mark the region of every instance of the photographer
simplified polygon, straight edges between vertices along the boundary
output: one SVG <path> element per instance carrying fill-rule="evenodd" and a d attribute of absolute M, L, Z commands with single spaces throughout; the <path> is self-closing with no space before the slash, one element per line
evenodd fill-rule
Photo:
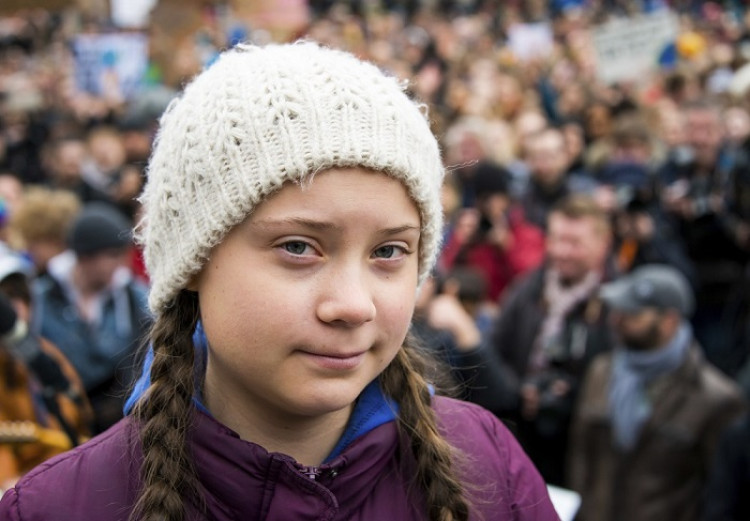
<path fill-rule="evenodd" d="M 547 482 L 554 484 L 563 484 L 569 424 L 580 381 L 591 359 L 597 354 L 612 349 L 611 333 L 606 321 L 606 313 L 597 296 L 599 284 L 613 277 L 614 268 L 610 253 L 612 238 L 608 214 L 590 197 L 579 195 L 564 199 L 550 212 L 546 242 L 546 263 L 508 291 L 495 324 L 491 344 L 496 353 L 522 383 L 520 394 L 520 406 L 512 413 L 517 421 L 519 439 Z"/>

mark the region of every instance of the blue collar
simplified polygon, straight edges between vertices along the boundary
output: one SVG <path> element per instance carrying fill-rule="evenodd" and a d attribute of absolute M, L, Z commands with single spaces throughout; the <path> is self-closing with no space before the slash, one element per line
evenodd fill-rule
<path fill-rule="evenodd" d="M 366 386 L 358 398 L 354 409 L 343 434 L 332 451 L 326 459 L 326 463 L 340 454 L 354 440 L 376 428 L 397 418 L 398 406 L 394 401 L 384 395 L 377 379 Z M 153 349 L 151 345 L 145 356 L 141 373 L 135 385 L 124 406 L 124 413 L 129 414 L 138 400 L 143 397 L 150 384 L 150 372 L 154 357 Z M 196 354 L 195 372 L 196 382 L 202 381 L 206 365 L 208 346 L 202 324 L 198 322 L 193 338 Z M 196 391 L 194 401 L 196 406 L 207 414 L 211 415 L 202 402 L 196 384 Z"/>

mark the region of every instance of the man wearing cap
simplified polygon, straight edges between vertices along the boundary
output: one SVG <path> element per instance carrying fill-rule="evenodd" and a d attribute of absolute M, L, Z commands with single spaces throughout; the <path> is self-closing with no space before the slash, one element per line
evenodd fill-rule
<path fill-rule="evenodd" d="M 701 495 L 717 439 L 725 427 L 743 411 L 744 403 L 740 389 L 704 359 L 688 321 L 695 304 L 691 287 L 683 275 L 672 266 L 651 264 L 639 267 L 628 275 L 602 286 L 599 296 L 610 309 L 610 319 L 619 342 L 613 352 L 601 355 L 592 362 L 583 384 L 571 432 L 570 486 L 581 494 L 583 499 L 579 519 L 583 521 L 654 520 L 673 520 L 690 521 L 699 519 Z"/>
<path fill-rule="evenodd" d="M 104 203 L 88 203 L 72 224 L 68 242 L 69 249 L 50 260 L 47 274 L 34 282 L 34 311 L 32 331 L 54 342 L 72 363 L 80 375 L 92 404 L 95 416 L 94 432 L 100 432 L 117 421 L 122 415 L 122 404 L 133 375 L 133 356 L 150 323 L 147 307 L 147 288 L 134 279 L 127 263 L 131 240 L 129 220 L 113 207 Z"/>

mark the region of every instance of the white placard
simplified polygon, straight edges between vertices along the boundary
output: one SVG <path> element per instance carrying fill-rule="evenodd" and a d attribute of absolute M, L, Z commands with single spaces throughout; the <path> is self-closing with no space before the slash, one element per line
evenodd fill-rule
<path fill-rule="evenodd" d="M 529 24 L 515 24 L 510 27 L 508 31 L 508 45 L 516 57 L 521 61 L 528 61 L 533 59 L 547 57 L 552 53 L 554 44 L 554 39 L 551 27 L 548 23 L 531 23 Z"/>
<path fill-rule="evenodd" d="M 609 83 L 625 80 L 636 80 L 645 76 L 658 65 L 659 56 L 668 44 L 673 43 L 677 38 L 679 27 L 676 15 L 669 10 L 662 10 L 654 13 L 636 16 L 631 18 L 619 18 L 597 27 L 593 31 L 593 41 L 597 59 L 597 74 L 600 80 Z"/>

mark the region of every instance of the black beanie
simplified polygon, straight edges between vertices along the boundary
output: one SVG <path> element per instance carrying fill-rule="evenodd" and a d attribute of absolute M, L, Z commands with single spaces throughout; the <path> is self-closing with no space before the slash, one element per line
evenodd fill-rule
<path fill-rule="evenodd" d="M 86 205 L 74 220 L 69 235 L 69 247 L 78 255 L 92 254 L 110 249 L 123 249 L 130 245 L 132 237 L 131 224 L 127 217 L 111 205 L 104 203 L 94 202 Z"/>
<path fill-rule="evenodd" d="M 476 167 L 474 175 L 474 185 L 476 197 L 480 199 L 497 194 L 503 194 L 508 195 L 510 174 L 508 170 L 499 165 L 489 161 L 482 161 Z"/>

